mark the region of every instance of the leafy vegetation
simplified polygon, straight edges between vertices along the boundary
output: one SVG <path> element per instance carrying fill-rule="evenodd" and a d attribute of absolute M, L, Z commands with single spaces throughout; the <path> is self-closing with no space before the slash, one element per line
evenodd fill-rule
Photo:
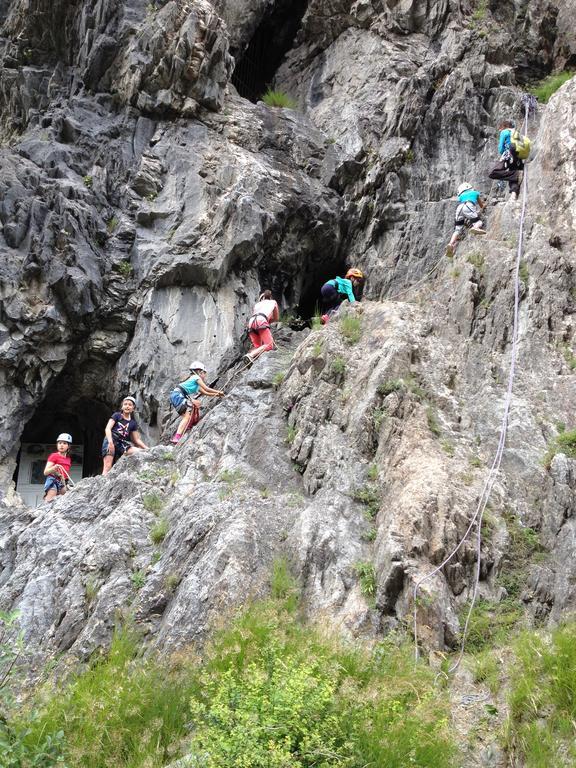
<path fill-rule="evenodd" d="M 338 356 L 334 358 L 334 359 L 331 363 L 331 370 L 335 375 L 340 376 L 344 375 L 346 371 L 346 362 L 344 358 Z"/>
<path fill-rule="evenodd" d="M 283 382 L 285 378 L 286 374 L 285 372 L 277 372 L 279 373 L 275 374 L 272 380 L 272 383 L 275 390 L 278 390 Z"/>
<path fill-rule="evenodd" d="M 439 437 L 441 434 L 441 429 L 435 412 L 432 406 L 429 406 L 426 411 L 427 423 L 430 430 L 435 437 Z"/>
<path fill-rule="evenodd" d="M 169 528 L 168 520 L 164 517 L 160 517 L 150 531 L 150 538 L 153 544 L 160 544 L 165 538 L 168 532 Z"/>
<path fill-rule="evenodd" d="M 402 379 L 391 379 L 383 382 L 377 388 L 377 392 L 384 397 L 396 391 L 400 391 L 404 389 L 405 385 Z"/>
<path fill-rule="evenodd" d="M 574 71 L 565 71 L 551 76 L 549 76 L 536 85 L 531 89 L 531 93 L 542 103 L 547 103 L 552 95 L 566 82 L 574 76 Z"/>
<path fill-rule="evenodd" d="M 356 563 L 355 570 L 360 582 L 360 588 L 363 595 L 368 598 L 374 598 L 376 594 L 377 584 L 375 568 L 372 562 L 365 561 Z"/>
<path fill-rule="evenodd" d="M 572 622 L 556 629 L 549 640 L 533 632 L 524 633 L 517 640 L 515 646 L 515 663 L 512 668 L 511 687 L 509 698 L 509 716 L 506 729 L 506 746 L 514 764 L 521 764 L 529 768 L 570 768 L 576 764 L 576 742 L 574 738 L 574 725 L 576 721 L 576 624 Z"/>
<path fill-rule="evenodd" d="M 360 340 L 362 331 L 361 324 L 361 318 L 355 315 L 348 314 L 342 316 L 339 322 L 340 332 L 346 342 L 351 345 L 355 344 Z"/>
<path fill-rule="evenodd" d="M 392 637 L 369 650 L 343 645 L 300 620 L 298 591 L 285 560 L 276 562 L 271 579 L 271 599 L 248 606 L 229 627 L 216 633 L 201 662 L 196 655 L 180 652 L 174 660 L 152 653 L 142 654 L 137 636 L 129 628 L 116 631 L 109 653 L 96 656 L 88 666 L 54 687 L 45 687 L 37 699 L 10 719 L 10 739 L 18 734 L 20 752 L 27 759 L 7 762 L 4 737 L 7 725 L 0 719 L 0 749 L 5 749 L 2 765 L 11 768 L 50 768 L 57 765 L 90 768 L 162 768 L 188 752 L 206 768 L 361 768 L 369 765 L 390 768 L 454 768 L 457 754 L 450 737 L 446 694 L 434 687 L 434 673 L 424 665 L 414 666 L 411 647 L 398 644 Z M 370 564 L 358 564 L 367 591 L 375 589 Z M 50 758 L 38 758 L 49 741 Z"/>
<path fill-rule="evenodd" d="M 576 429 L 567 431 L 563 431 L 550 443 L 543 460 L 544 466 L 548 469 L 550 468 L 552 460 L 556 454 L 561 453 L 565 454 L 570 459 L 576 458 Z"/>
<path fill-rule="evenodd" d="M 355 490 L 353 495 L 353 499 L 365 505 L 366 509 L 366 516 L 372 521 L 377 515 L 380 508 L 381 499 L 380 494 L 376 488 L 370 485 L 366 485 Z"/>
<path fill-rule="evenodd" d="M 292 445 L 296 437 L 298 431 L 296 427 L 292 425 L 288 425 L 286 429 L 286 442 L 288 445 Z"/>
<path fill-rule="evenodd" d="M 143 505 L 146 510 L 155 514 L 158 514 L 163 508 L 165 503 L 163 498 L 158 494 L 154 492 L 150 492 L 143 495 L 142 499 Z"/>
<path fill-rule="evenodd" d="M 468 631 L 466 646 L 469 652 L 481 651 L 509 639 L 511 631 L 517 626 L 524 615 L 519 601 L 514 598 L 507 598 L 497 603 L 492 603 L 485 600 L 477 601 L 471 616 Z M 462 626 L 469 607 L 466 603 L 461 615 Z"/>
<path fill-rule="evenodd" d="M 123 261 L 118 263 L 113 266 L 113 270 L 122 276 L 126 278 L 130 277 L 133 271 L 133 267 L 131 263 L 127 261 Z"/>
<path fill-rule="evenodd" d="M 297 108 L 297 102 L 291 97 L 282 91 L 269 88 L 263 96 L 261 97 L 263 102 L 270 107 L 277 107 L 293 109 Z"/>
<path fill-rule="evenodd" d="M 571 348 L 567 343 L 563 347 L 563 355 L 565 360 L 567 364 L 571 370 L 576 370 L 576 357 L 573 352 Z"/>

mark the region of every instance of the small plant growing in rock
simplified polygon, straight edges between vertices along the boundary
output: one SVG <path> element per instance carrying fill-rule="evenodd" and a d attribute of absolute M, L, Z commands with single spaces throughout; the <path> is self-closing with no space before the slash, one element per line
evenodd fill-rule
<path fill-rule="evenodd" d="M 378 478 L 378 468 L 376 464 L 371 464 L 368 469 L 367 474 L 368 479 L 371 481 L 376 481 Z"/>
<path fill-rule="evenodd" d="M 441 429 L 435 412 L 431 405 L 426 410 L 427 423 L 430 430 L 435 437 L 439 437 L 441 434 Z"/>
<path fill-rule="evenodd" d="M 527 284 L 529 279 L 529 270 L 526 261 L 522 260 L 519 267 L 519 276 L 521 281 L 525 284 Z"/>
<path fill-rule="evenodd" d="M 108 220 L 106 224 L 108 232 L 111 234 L 117 229 L 119 222 L 118 218 L 114 216 Z"/>
<path fill-rule="evenodd" d="M 236 485 L 240 483 L 244 480 L 244 474 L 239 470 L 223 470 L 219 476 L 219 480 L 224 482 L 230 485 Z"/>
<path fill-rule="evenodd" d="M 346 371 L 346 362 L 344 358 L 337 356 L 331 363 L 331 370 L 335 375 L 340 376 L 344 375 Z"/>
<path fill-rule="evenodd" d="M 153 544 L 160 544 L 165 538 L 167 534 L 169 529 L 169 525 L 167 519 L 163 517 L 160 517 L 150 531 L 150 539 Z"/>
<path fill-rule="evenodd" d="M 441 447 L 448 456 L 453 457 L 455 452 L 454 446 L 449 440 L 445 439 L 440 442 Z"/>
<path fill-rule="evenodd" d="M 297 428 L 292 425 L 288 425 L 286 431 L 286 442 L 289 446 L 293 444 L 297 434 Z"/>
<path fill-rule="evenodd" d="M 553 459 L 556 454 L 561 453 L 565 454 L 569 459 L 576 459 L 576 429 L 560 433 L 550 444 L 544 457 L 543 462 L 546 469 L 550 468 Z"/>
<path fill-rule="evenodd" d="M 576 357 L 572 351 L 572 350 L 567 343 L 563 348 L 563 355 L 568 367 L 572 370 L 576 369 Z"/>
<path fill-rule="evenodd" d="M 401 391 L 404 387 L 404 382 L 400 379 L 391 379 L 384 382 L 377 386 L 377 391 L 381 396 L 385 397 L 390 394 L 397 391 Z"/>
<path fill-rule="evenodd" d="M 461 274 L 461 273 L 460 269 L 456 268 L 450 272 L 450 274 L 453 279 L 457 279 Z"/>
<path fill-rule="evenodd" d="M 83 177 L 84 186 L 85 185 L 88 189 L 92 189 L 93 185 L 93 178 L 91 175 L 87 175 Z"/>
<path fill-rule="evenodd" d="M 155 550 L 152 554 L 151 559 L 150 561 L 152 565 L 156 564 L 161 559 L 162 555 L 161 551 Z"/>
<path fill-rule="evenodd" d="M 485 260 L 483 255 L 474 251 L 473 253 L 468 254 L 467 258 L 467 262 L 477 269 L 481 274 L 483 271 Z"/>
<path fill-rule="evenodd" d="M 474 11 L 473 10 L 472 17 L 473 21 L 477 22 L 482 21 L 486 18 L 487 14 L 488 8 L 487 0 L 479 0 L 478 4 Z"/>
<path fill-rule="evenodd" d="M 285 378 L 286 374 L 285 372 L 279 372 L 274 375 L 274 376 L 272 380 L 273 389 L 278 390 L 282 384 Z"/>
<path fill-rule="evenodd" d="M 415 158 L 413 150 L 410 148 L 405 151 L 404 156 L 404 162 L 409 164 L 413 163 Z"/>
<path fill-rule="evenodd" d="M 324 327 L 323 326 L 320 315 L 314 315 L 311 320 L 311 329 L 312 331 L 316 331 L 320 330 Z"/>
<path fill-rule="evenodd" d="M 287 94 L 282 91 L 269 88 L 262 97 L 262 100 L 267 106 L 294 109 L 297 107 L 297 102 Z"/>
<path fill-rule="evenodd" d="M 361 339 L 361 318 L 351 314 L 341 317 L 340 322 L 340 332 L 346 342 L 351 345 L 355 344 Z"/>
<path fill-rule="evenodd" d="M 376 408 L 373 413 L 373 419 L 374 431 L 379 432 L 381 427 L 384 422 L 386 418 L 386 413 L 385 409 L 381 408 Z"/>
<path fill-rule="evenodd" d="M 482 466 L 483 466 L 483 461 L 478 456 L 474 455 L 473 455 L 468 460 L 471 467 L 478 468 Z"/>
<path fill-rule="evenodd" d="M 270 496 L 270 492 L 268 488 L 267 487 L 260 489 L 260 495 L 262 499 L 268 499 Z"/>
<path fill-rule="evenodd" d="M 89 577 L 86 582 L 85 587 L 85 594 L 86 600 L 88 604 L 92 604 L 95 600 L 98 594 L 99 590 L 99 586 L 97 580 L 91 577 Z"/>
<path fill-rule="evenodd" d="M 165 503 L 161 496 L 154 492 L 144 494 L 143 499 L 142 499 L 144 508 L 148 511 L 157 514 L 163 509 Z"/>
<path fill-rule="evenodd" d="M 376 588 L 377 586 L 375 569 L 373 563 L 366 561 L 361 561 L 356 563 L 354 567 L 360 583 L 360 589 L 363 595 L 368 598 L 374 598 L 376 594 Z"/>
<path fill-rule="evenodd" d="M 176 574 L 172 573 L 166 576 L 164 580 L 164 586 L 167 592 L 174 593 L 178 587 L 181 581 L 181 577 Z"/>
<path fill-rule="evenodd" d="M 130 579 L 133 586 L 137 590 L 141 589 L 144 585 L 146 580 L 146 576 L 144 570 L 137 570 L 139 571 L 134 571 L 131 575 Z"/>
<path fill-rule="evenodd" d="M 323 348 L 323 343 L 320 339 L 319 341 L 315 342 L 312 352 L 314 357 L 317 358 L 321 356 Z"/>
<path fill-rule="evenodd" d="M 375 541 L 377 534 L 377 530 L 375 526 L 372 526 L 363 533 L 361 537 L 363 541 L 367 543 L 371 543 Z"/>
<path fill-rule="evenodd" d="M 123 278 L 128 278 L 132 275 L 133 271 L 133 267 L 131 263 L 127 261 L 123 261 L 118 263 L 113 266 L 114 271 L 121 275 Z"/>
<path fill-rule="evenodd" d="M 366 517 L 371 520 L 375 519 L 380 508 L 381 499 L 378 490 L 368 484 L 355 490 L 353 494 L 353 499 L 365 505 L 366 509 Z"/>

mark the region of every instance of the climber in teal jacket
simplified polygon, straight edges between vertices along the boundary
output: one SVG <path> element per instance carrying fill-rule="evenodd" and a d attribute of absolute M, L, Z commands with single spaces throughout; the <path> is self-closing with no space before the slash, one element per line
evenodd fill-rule
<path fill-rule="evenodd" d="M 342 302 L 346 299 L 352 304 L 361 299 L 365 278 L 360 269 L 352 268 L 347 271 L 345 278 L 337 277 L 326 282 L 321 289 L 321 293 L 323 309 L 322 322 L 327 323 L 331 315 L 335 313 Z"/>

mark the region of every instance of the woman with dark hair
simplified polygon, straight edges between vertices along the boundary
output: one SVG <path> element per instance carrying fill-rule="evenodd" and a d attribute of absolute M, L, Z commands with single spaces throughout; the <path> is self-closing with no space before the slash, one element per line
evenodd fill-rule
<path fill-rule="evenodd" d="M 260 296 L 258 302 L 254 305 L 253 312 L 248 321 L 248 331 L 250 340 L 253 348 L 245 357 L 246 363 L 252 364 L 262 353 L 275 349 L 275 343 L 270 328 L 270 323 L 279 321 L 279 308 L 277 303 L 273 298 L 271 290 L 265 290 Z"/>

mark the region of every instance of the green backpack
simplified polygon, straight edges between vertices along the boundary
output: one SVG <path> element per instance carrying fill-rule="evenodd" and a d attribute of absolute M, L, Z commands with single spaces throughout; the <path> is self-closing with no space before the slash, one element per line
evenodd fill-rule
<path fill-rule="evenodd" d="M 513 153 L 518 159 L 525 160 L 529 157 L 531 146 L 531 140 L 527 137 L 520 134 L 517 130 L 513 130 L 510 137 L 510 140 Z"/>

